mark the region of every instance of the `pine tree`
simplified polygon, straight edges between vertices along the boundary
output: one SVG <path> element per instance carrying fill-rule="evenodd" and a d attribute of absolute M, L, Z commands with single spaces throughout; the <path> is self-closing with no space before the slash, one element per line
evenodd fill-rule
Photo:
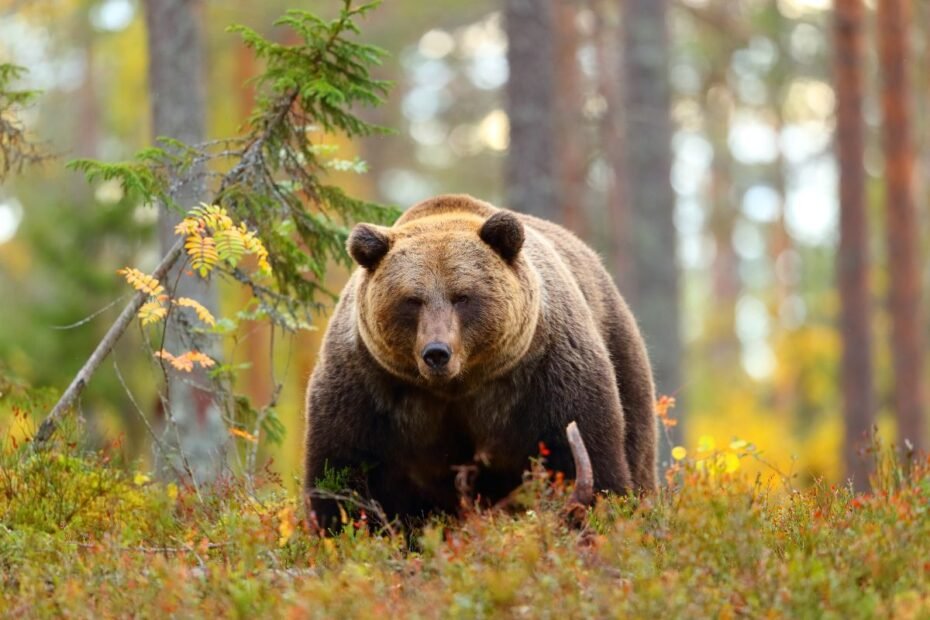
<path fill-rule="evenodd" d="M 840 297 L 840 325 L 843 344 L 841 378 L 846 434 L 843 454 L 846 473 L 858 490 L 868 489 L 869 462 L 857 450 L 859 443 L 869 434 L 874 423 L 874 398 L 872 368 L 871 316 L 868 274 L 869 264 L 867 212 L 864 166 L 864 123 L 862 114 L 863 82 L 861 71 L 864 60 L 864 11 L 861 0 L 837 0 L 834 19 L 835 55 L 835 79 L 837 95 L 837 123 L 836 146 L 839 163 L 840 237 L 837 259 L 837 278 Z"/>

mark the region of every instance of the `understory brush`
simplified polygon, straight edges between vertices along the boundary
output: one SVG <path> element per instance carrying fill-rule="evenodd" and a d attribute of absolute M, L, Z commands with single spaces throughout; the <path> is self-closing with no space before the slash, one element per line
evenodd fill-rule
<path fill-rule="evenodd" d="M 781 474 L 750 476 L 733 463 L 758 457 L 746 442 L 735 441 L 727 450 L 681 457 L 666 473 L 667 486 L 655 497 L 601 497 L 579 529 L 567 527 L 562 512 L 571 484 L 545 470 L 542 459 L 506 509 L 473 509 L 460 519 L 436 519 L 415 533 L 375 528 L 348 514 L 342 534 L 320 537 L 305 527 L 300 501 L 269 471 L 246 482 L 231 475 L 201 488 L 158 479 L 122 461 L 118 444 L 99 452 L 81 451 L 64 436 L 46 451 L 36 451 L 10 431 L 0 453 L 0 613 L 6 617 L 291 617 L 725 617 L 928 617 L 930 613 L 930 465 L 915 457 L 903 462 L 889 448 L 878 450 L 873 494 L 855 494 L 849 488 L 821 483 L 799 491 Z"/>

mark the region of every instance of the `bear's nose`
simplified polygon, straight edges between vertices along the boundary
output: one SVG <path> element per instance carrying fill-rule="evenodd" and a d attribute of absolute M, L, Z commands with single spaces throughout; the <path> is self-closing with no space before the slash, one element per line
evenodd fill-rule
<path fill-rule="evenodd" d="M 451 358 L 451 348 L 446 344 L 438 342 L 433 342 L 426 345 L 422 352 L 422 357 L 426 364 L 432 369 L 437 370 L 444 368 L 449 362 Z"/>

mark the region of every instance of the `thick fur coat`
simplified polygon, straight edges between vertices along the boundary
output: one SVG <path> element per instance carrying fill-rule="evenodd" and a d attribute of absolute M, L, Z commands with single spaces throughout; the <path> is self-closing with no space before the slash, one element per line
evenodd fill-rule
<path fill-rule="evenodd" d="M 460 505 L 455 483 L 456 465 L 478 465 L 473 491 L 488 503 L 500 500 L 517 487 L 542 441 L 548 449 L 547 466 L 574 477 L 574 466 L 564 427 L 575 419 L 589 451 L 596 489 L 620 493 L 652 491 L 656 484 L 656 431 L 653 381 L 645 346 L 630 311 L 595 253 L 567 230 L 534 217 L 503 210 L 465 195 L 446 195 L 416 204 L 390 228 L 359 224 L 350 235 L 347 249 L 359 265 L 347 284 L 331 320 L 308 388 L 305 483 L 312 509 L 321 523 L 332 523 L 337 508 L 328 500 L 313 497 L 313 489 L 332 471 L 349 471 L 343 482 L 381 504 L 389 517 L 415 518 L 434 512 L 455 512 Z"/>

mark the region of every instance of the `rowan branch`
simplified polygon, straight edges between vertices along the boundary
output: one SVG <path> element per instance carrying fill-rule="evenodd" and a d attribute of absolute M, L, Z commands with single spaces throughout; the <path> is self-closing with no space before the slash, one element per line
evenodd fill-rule
<path fill-rule="evenodd" d="M 58 427 L 61 420 L 83 391 L 90 379 L 113 348 L 135 317 L 138 311 L 150 295 L 143 291 L 138 291 L 122 311 L 51 411 L 42 422 L 35 435 L 33 444 L 36 449 L 42 449 Z M 183 252 L 183 238 L 179 238 L 152 274 L 155 279 L 163 281 L 168 272 Z"/>
<path fill-rule="evenodd" d="M 70 410 L 89 382 L 92 376 L 103 362 L 132 322 L 140 308 L 150 295 L 143 291 L 138 291 L 124 308 L 56 404 L 42 422 L 34 438 L 33 445 L 35 449 L 43 449 L 56 430 L 65 414 Z M 273 117 L 265 126 L 262 132 L 253 139 L 244 150 L 239 161 L 223 178 L 215 195 L 220 196 L 230 184 L 237 182 L 248 169 L 261 165 L 261 151 L 274 132 L 285 120 L 298 94 L 296 89 L 282 97 Z M 151 275 L 162 284 L 169 272 L 184 252 L 184 237 L 179 237 Z"/>
<path fill-rule="evenodd" d="M 302 11 L 290 11 L 277 23 L 288 24 L 306 39 L 303 46 L 290 47 L 272 44 L 250 29 L 239 26 L 233 28 L 268 66 L 260 81 L 270 94 L 262 97 L 257 113 L 250 118 L 251 129 L 241 140 L 239 150 L 224 149 L 218 154 L 210 152 L 210 144 L 191 146 L 167 139 L 168 148 L 142 151 L 131 164 L 106 165 L 90 160 L 78 160 L 74 166 L 90 178 L 120 178 L 147 196 L 170 197 L 179 184 L 210 177 L 211 173 L 194 171 L 208 160 L 238 156 L 236 164 L 222 177 L 213 195 L 213 203 L 248 203 L 256 189 L 269 190 L 265 202 L 279 202 L 281 209 L 294 217 L 300 238 L 305 242 L 318 231 L 315 222 L 304 213 L 305 205 L 298 196 L 275 195 L 274 171 L 282 171 L 299 182 L 305 197 L 327 203 L 338 213 L 355 217 L 376 205 L 347 198 L 336 188 L 316 184 L 316 179 L 305 171 L 308 166 L 322 168 L 305 133 L 314 120 L 325 130 L 341 129 L 349 135 L 368 135 L 381 129 L 368 124 L 329 100 L 335 87 L 346 107 L 355 103 L 378 104 L 388 85 L 371 78 L 366 67 L 377 63 L 382 54 L 377 48 L 350 43 L 341 37 L 345 33 L 358 33 L 352 19 L 365 14 L 374 4 L 352 7 L 353 0 L 344 0 L 340 19 L 327 23 Z M 41 425 L 34 439 L 34 448 L 41 448 L 49 441 L 66 412 L 71 410 L 92 377 L 150 295 L 141 291 L 134 295 Z M 280 262 L 291 274 L 280 277 L 278 285 L 297 292 L 302 302 L 311 297 L 314 285 L 302 277 L 290 254 Z M 179 238 L 151 276 L 162 283 L 184 252 L 184 239 Z M 279 250 L 299 254 L 292 243 L 268 248 L 272 255 Z M 330 255 L 340 256 L 341 244 L 333 241 L 334 232 L 328 241 Z M 275 236 L 264 214 L 252 216 L 265 224 L 265 234 Z M 167 167 L 167 181 L 151 172 L 153 167 Z M 322 75 L 314 89 L 307 85 L 315 71 Z M 300 157 L 292 157 L 291 150 L 299 151 Z"/>

